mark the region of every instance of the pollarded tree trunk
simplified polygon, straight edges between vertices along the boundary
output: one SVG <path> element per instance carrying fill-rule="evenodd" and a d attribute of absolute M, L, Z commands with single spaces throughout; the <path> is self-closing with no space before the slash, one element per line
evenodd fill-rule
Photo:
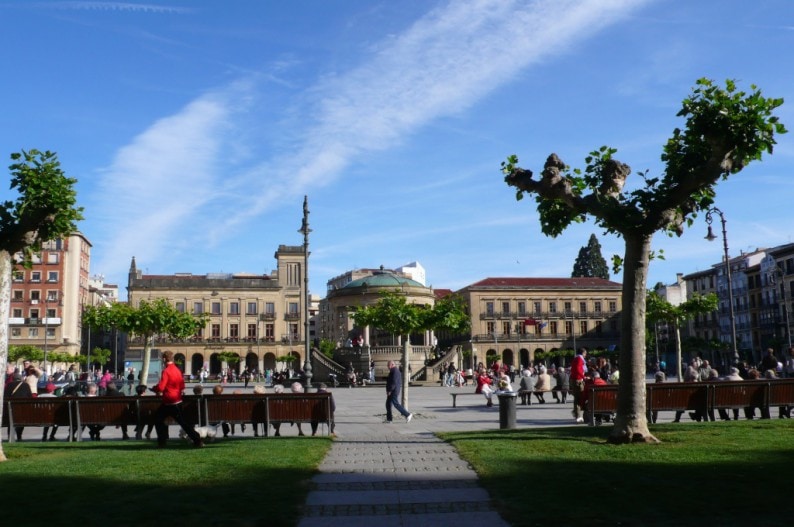
<path fill-rule="evenodd" d="M 625 255 L 623 265 L 624 276 L 622 293 L 623 313 L 621 324 L 620 375 L 618 395 L 618 408 L 614 426 L 609 438 L 610 442 L 617 443 L 640 442 L 659 442 L 648 430 L 646 410 L 646 399 L 645 378 L 646 374 L 645 355 L 645 330 L 646 288 L 652 235 L 633 235 L 624 233 L 625 247 Z"/>
<path fill-rule="evenodd" d="M 3 411 L 5 404 L 3 397 L 5 390 L 5 375 L 8 358 L 9 326 L 11 287 L 13 268 L 13 263 L 12 256 L 8 251 L 0 250 L 0 372 L 2 372 L 2 377 L 0 377 L 0 422 L 2 421 Z M 2 448 L 2 436 L 0 433 L 0 461 L 7 461 Z M 13 432 L 9 428 L 9 434 Z"/>

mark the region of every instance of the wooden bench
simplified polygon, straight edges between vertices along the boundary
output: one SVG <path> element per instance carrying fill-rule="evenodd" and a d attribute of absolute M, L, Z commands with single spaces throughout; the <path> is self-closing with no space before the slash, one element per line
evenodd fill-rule
<path fill-rule="evenodd" d="M 332 427 L 332 417 L 330 404 L 331 394 L 327 393 L 317 393 L 305 394 L 292 393 L 288 394 L 266 394 L 267 407 L 265 429 L 267 433 L 270 424 L 287 422 L 294 423 L 316 423 L 326 425 L 329 434 Z"/>
<path fill-rule="evenodd" d="M 219 395 L 208 395 L 203 398 L 205 424 L 227 423 L 232 424 L 252 424 L 256 432 L 256 426 L 267 424 L 267 408 L 266 395 L 257 394 L 249 395 L 223 394 Z M 265 436 L 268 430 L 265 426 Z"/>
<path fill-rule="evenodd" d="M 5 410 L 3 416 L 3 424 L 8 427 L 8 442 L 13 443 L 16 439 L 15 428 L 29 426 L 41 427 L 62 426 L 70 426 L 72 422 L 72 409 L 71 398 L 35 397 L 37 398 L 17 398 L 5 400 Z M 68 434 L 70 442 L 72 436 Z"/>
<path fill-rule="evenodd" d="M 772 407 L 776 406 L 781 407 L 790 407 L 794 406 L 794 378 L 786 378 L 788 379 L 777 381 L 769 381 L 768 405 Z"/>
<path fill-rule="evenodd" d="M 710 398 L 710 384 L 706 383 L 651 383 L 646 385 L 646 407 L 648 420 L 652 420 L 652 412 L 665 411 L 674 411 L 678 412 L 695 411 L 701 413 L 704 417 L 708 415 Z"/>
<path fill-rule="evenodd" d="M 711 390 L 710 410 L 713 418 L 713 410 L 722 410 L 746 408 L 750 407 L 761 409 L 762 417 L 769 418 L 769 381 L 736 381 L 730 382 L 716 383 L 712 385 Z"/>

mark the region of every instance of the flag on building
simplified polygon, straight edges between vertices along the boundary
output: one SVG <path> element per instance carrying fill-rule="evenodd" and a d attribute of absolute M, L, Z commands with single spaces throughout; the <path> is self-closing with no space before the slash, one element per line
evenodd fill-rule
<path fill-rule="evenodd" d="M 524 326 L 533 326 L 537 324 L 537 321 L 533 318 L 529 318 L 524 320 Z"/>
<path fill-rule="evenodd" d="M 548 324 L 548 322 L 543 322 L 539 325 L 540 329 L 541 329 L 545 328 Z"/>

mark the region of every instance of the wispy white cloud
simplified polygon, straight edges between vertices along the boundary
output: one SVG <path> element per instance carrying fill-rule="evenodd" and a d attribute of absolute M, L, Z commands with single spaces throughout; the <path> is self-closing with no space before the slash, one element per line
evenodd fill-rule
<path fill-rule="evenodd" d="M 230 114 L 229 101 L 217 94 L 198 99 L 187 106 L 179 113 L 157 122 L 118 152 L 110 166 L 99 174 L 100 190 L 92 212 L 104 229 L 98 236 L 103 242 L 103 250 L 98 257 L 97 269 L 122 269 L 129 264 L 131 250 L 151 261 L 167 255 L 176 230 L 203 217 L 198 211 L 211 200 L 223 197 L 223 189 L 216 180 L 217 164 L 221 156 L 223 130 L 227 128 Z"/>
<path fill-rule="evenodd" d="M 330 76 L 314 87 L 309 95 L 313 102 L 304 133 L 289 155 L 263 163 L 262 170 L 271 172 L 268 191 L 252 203 L 245 213 L 218 227 L 222 231 L 286 198 L 302 194 L 307 188 L 331 183 L 359 155 L 389 148 L 434 119 L 459 113 L 499 86 L 511 81 L 529 65 L 564 52 L 605 27 L 620 20 L 648 0 L 575 0 L 527 2 L 496 0 L 481 0 L 477 2 L 451 3 L 431 12 L 401 34 L 385 39 L 368 59 L 349 72 Z"/>
<path fill-rule="evenodd" d="M 534 2 L 495 0 L 481 0 L 472 2 L 450 2 L 424 16 L 400 34 L 385 39 L 346 73 L 329 74 L 301 95 L 302 108 L 288 120 L 298 127 L 282 131 L 286 147 L 278 154 L 250 164 L 245 168 L 233 166 L 226 158 L 238 127 L 250 125 L 250 117 L 239 111 L 240 120 L 231 127 L 233 108 L 247 107 L 246 91 L 237 88 L 204 95 L 175 115 L 158 121 L 122 150 L 102 176 L 106 194 L 122 196 L 120 202 L 103 211 L 108 221 L 105 237 L 115 240 L 104 247 L 98 269 L 118 269 L 120 264 L 127 265 L 133 249 L 149 261 L 168 257 L 170 234 L 187 223 L 211 216 L 222 197 L 227 198 L 226 213 L 213 216 L 215 221 L 193 226 L 189 244 L 200 234 L 207 245 L 233 234 L 239 225 L 309 190 L 335 181 L 351 163 L 366 155 L 392 147 L 439 117 L 457 115 L 500 86 L 523 74 L 527 67 L 568 51 L 604 28 L 621 20 L 649 0 L 543 0 Z M 110 2 L 70 2 L 74 9 L 157 10 L 159 6 Z M 257 151 L 257 147 L 236 146 L 237 151 Z"/>
<path fill-rule="evenodd" d="M 166 5 L 152 4 L 142 4 L 126 2 L 77 1 L 68 1 L 66 2 L 34 2 L 26 3 L 26 7 L 40 9 L 76 10 L 89 11 L 107 11 L 128 12 L 145 13 L 186 14 L 195 10 L 189 8 Z"/>

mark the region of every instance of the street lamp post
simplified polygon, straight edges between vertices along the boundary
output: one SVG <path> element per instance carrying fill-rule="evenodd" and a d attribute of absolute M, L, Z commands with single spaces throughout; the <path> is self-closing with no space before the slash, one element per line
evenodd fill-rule
<path fill-rule="evenodd" d="M 306 388 L 311 387 L 312 375 L 312 352 L 309 337 L 309 303 L 310 299 L 309 290 L 308 262 L 309 258 L 309 234 L 312 230 L 309 227 L 309 223 L 308 218 L 309 214 L 307 196 L 304 196 L 302 225 L 298 232 L 303 234 L 304 240 L 303 246 L 304 254 L 304 268 L 303 270 L 304 284 L 304 354 L 305 358 L 304 373 L 306 381 Z"/>
<path fill-rule="evenodd" d="M 713 233 L 712 229 L 713 213 L 718 214 L 721 222 L 724 254 L 724 264 L 728 287 L 729 309 L 729 316 L 731 332 L 731 339 L 733 351 L 733 360 L 736 365 L 740 359 L 737 346 L 733 293 L 733 289 L 729 256 L 727 239 L 726 222 L 723 212 L 718 207 L 714 207 L 708 210 L 705 217 L 708 229 L 705 239 L 711 242 L 717 238 Z"/>

